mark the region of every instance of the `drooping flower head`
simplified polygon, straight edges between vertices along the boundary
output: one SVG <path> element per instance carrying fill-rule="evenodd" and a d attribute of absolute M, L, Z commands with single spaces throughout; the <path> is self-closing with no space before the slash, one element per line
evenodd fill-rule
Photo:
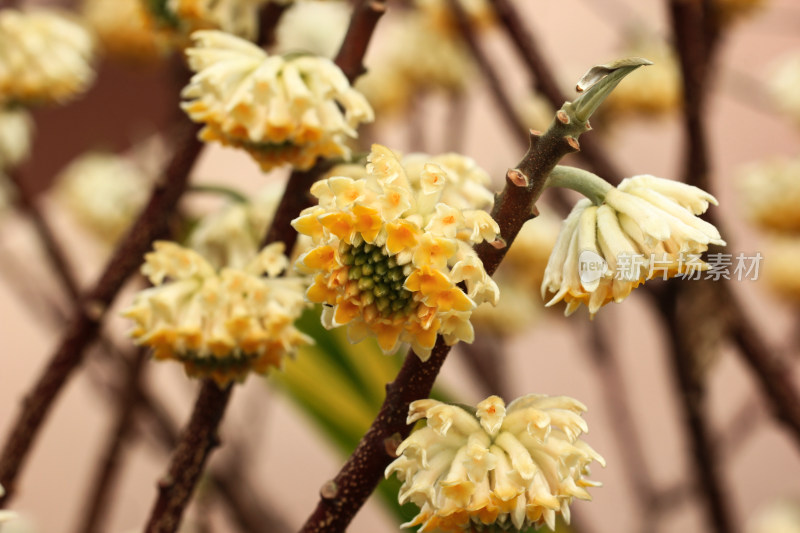
<path fill-rule="evenodd" d="M 696 216 L 705 212 L 710 204 L 718 204 L 713 196 L 697 187 L 647 175 L 626 178 L 616 189 L 606 184 L 608 188 L 600 205 L 595 205 L 588 198 L 579 201 L 565 221 L 547 265 L 541 290 L 544 298 L 548 292 L 556 293 L 546 305 L 550 306 L 564 299 L 567 305 L 565 314 L 569 315 L 584 303 L 592 316 L 604 305 L 612 301 L 619 302 L 629 295 L 632 289 L 649 279 L 660 277 L 665 279 L 680 275 L 695 276 L 709 267 L 700 257 L 710 244 L 724 245 L 717 228 Z"/>
<path fill-rule="evenodd" d="M 545 524 L 553 530 L 558 513 L 569 523 L 572 498 L 591 499 L 586 487 L 600 485 L 584 477 L 589 475 L 589 465 L 594 459 L 605 467 L 604 459 L 579 437 L 589 429 L 581 414 L 587 408 L 576 400 L 563 396 L 553 397 L 531 394 L 511 402 L 507 407 L 498 396 L 491 396 L 478 404 L 476 408 L 446 404 L 429 399 L 412 402 L 409 409 L 408 424 L 426 417 L 427 426 L 412 433 L 397 449 L 398 458 L 386 469 L 386 477 L 395 472 L 402 483 L 399 496 L 400 503 L 412 502 L 420 508 L 419 514 L 403 527 L 420 526 L 419 531 L 462 532 L 480 530 L 483 526 L 493 524 L 504 530 L 520 531 Z"/>
<path fill-rule="evenodd" d="M 342 71 L 328 59 L 310 56 L 269 56 L 259 47 L 245 40 L 217 31 L 197 31 L 192 36 L 197 46 L 187 50 L 190 67 L 197 73 L 182 93 L 186 101 L 181 105 L 193 121 L 206 124 L 201 134 L 202 139 L 245 149 L 266 170 L 287 163 L 299 169 L 309 169 L 319 157 L 349 157 L 350 151 L 344 142 L 349 138 L 355 138 L 357 124 L 374 120 L 372 110 L 364 97 L 352 88 Z"/>
<path fill-rule="evenodd" d="M 422 165 L 420 156 L 410 156 L 409 166 L 404 166 L 395 154 L 383 146 L 373 145 L 364 177 L 357 178 L 336 176 L 315 183 L 310 192 L 319 199 L 319 205 L 306 209 L 292 224 L 299 232 L 312 237 L 315 246 L 297 260 L 297 268 L 314 276 L 314 281 L 306 294 L 310 301 L 324 304 L 323 321 L 327 328 L 347 325 L 350 341 L 357 342 L 371 333 L 386 354 L 396 350 L 400 343 L 409 343 L 419 357 L 427 360 L 438 333 L 450 344 L 473 341 L 473 330 L 468 318 L 478 302 L 495 302 L 498 294 L 496 285 L 488 276 L 472 247 L 473 243 L 496 240 L 499 228 L 487 212 L 479 209 L 491 201 L 491 195 L 479 181 L 487 176 L 469 159 L 453 154 L 430 158 Z M 466 293 L 457 285 L 466 282 Z"/>
<path fill-rule="evenodd" d="M 61 103 L 85 91 L 94 79 L 94 71 L 91 65 L 94 52 L 94 42 L 90 33 L 75 19 L 58 11 L 41 9 L 22 12 L 12 9 L 5 9 L 0 12 L 0 103 L 20 103 L 25 105 Z"/>
<path fill-rule="evenodd" d="M 142 272 L 155 286 L 141 291 L 124 314 L 136 323 L 131 335 L 138 344 L 152 348 L 156 359 L 173 359 L 182 362 L 188 375 L 214 379 L 221 387 L 233 380 L 242 381 L 250 371 L 264 374 L 272 367 L 279 367 L 285 356 L 294 354 L 299 346 L 309 343 L 310 339 L 293 326 L 305 306 L 303 297 L 304 283 L 302 279 L 279 276 L 290 264 L 283 254 L 283 244 L 277 243 L 266 247 L 244 268 L 223 268 L 217 271 L 198 253 L 171 242 L 155 242 L 155 251 L 146 255 Z"/>

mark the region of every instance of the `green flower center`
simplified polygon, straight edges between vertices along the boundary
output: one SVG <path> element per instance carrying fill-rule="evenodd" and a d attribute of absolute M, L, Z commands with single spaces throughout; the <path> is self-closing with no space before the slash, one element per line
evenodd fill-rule
<path fill-rule="evenodd" d="M 403 266 L 397 264 L 395 257 L 387 254 L 384 248 L 363 242 L 357 245 L 351 245 L 341 241 L 339 251 L 342 262 L 349 267 L 348 272 L 349 280 L 356 281 L 359 292 L 359 298 L 363 307 L 374 305 L 380 315 L 385 318 L 402 318 L 411 313 L 416 307 L 412 292 L 404 288 L 404 284 L 407 277 Z"/>

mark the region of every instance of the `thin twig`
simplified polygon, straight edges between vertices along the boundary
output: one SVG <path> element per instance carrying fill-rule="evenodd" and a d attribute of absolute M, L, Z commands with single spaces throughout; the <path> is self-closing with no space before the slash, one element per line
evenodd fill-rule
<path fill-rule="evenodd" d="M 183 120 L 177 133 L 177 148 L 160 181 L 155 187 L 147 205 L 110 260 L 99 280 L 80 305 L 75 308 L 70 323 L 49 363 L 24 401 L 20 412 L 12 427 L 0 457 L 0 482 L 8 492 L 0 500 L 0 505 L 6 504 L 14 494 L 17 477 L 37 435 L 53 403 L 74 369 L 80 365 L 86 347 L 96 338 L 101 320 L 125 281 L 141 265 L 141 259 L 155 239 L 166 232 L 168 220 L 188 182 L 188 175 L 203 145 L 197 139 L 198 127 Z"/>
<path fill-rule="evenodd" d="M 481 331 L 476 329 L 475 341 L 470 344 L 459 344 L 459 351 L 462 355 L 468 369 L 474 378 L 478 380 L 486 394 L 492 394 L 500 396 L 507 402 L 511 401 L 512 397 L 506 383 L 505 374 L 505 365 L 507 358 L 505 340 L 500 336 L 490 331 Z"/>
<path fill-rule="evenodd" d="M 448 115 L 447 122 L 448 126 L 443 147 L 444 151 L 451 151 L 458 152 L 462 151 L 465 142 L 467 131 L 466 123 L 468 104 L 468 98 L 465 91 L 452 90 L 448 95 Z"/>
<path fill-rule="evenodd" d="M 623 472 L 642 508 L 646 508 L 655 495 L 653 477 L 646 460 L 642 445 L 637 433 L 629 405 L 625 398 L 624 382 L 620 366 L 611 346 L 607 335 L 598 319 L 589 324 L 591 344 L 589 351 L 599 375 L 599 380 L 605 403 L 613 414 L 615 429 L 612 433 L 625 459 L 622 463 Z"/>
<path fill-rule="evenodd" d="M 449 0 L 450 7 L 455 16 L 458 31 L 481 71 L 487 83 L 491 94 L 508 128 L 514 135 L 514 139 L 518 140 L 521 146 L 524 146 L 525 134 L 528 130 L 517 113 L 504 89 L 504 85 L 492 62 L 482 49 L 470 23 L 468 15 L 458 0 Z"/>
<path fill-rule="evenodd" d="M 171 533 L 177 530 L 186 506 L 203 471 L 211 450 L 219 444 L 217 430 L 229 402 L 233 386 L 229 385 L 221 389 L 212 379 L 207 379 L 203 382 L 189 422 L 183 433 L 172 457 L 167 475 L 159 483 L 159 492 L 144 533 Z"/>
<path fill-rule="evenodd" d="M 147 356 L 146 350 L 140 348 L 128 363 L 126 381 L 121 392 L 117 397 L 116 416 L 116 422 L 113 428 L 89 494 L 86 507 L 86 511 L 77 530 L 78 533 L 94 533 L 103 530 L 103 522 L 108 513 L 115 483 L 118 477 L 120 460 L 125 445 L 132 433 L 132 423 L 134 416 L 142 372 Z"/>
<path fill-rule="evenodd" d="M 329 160 L 323 160 L 307 171 L 300 171 L 296 170 L 291 173 L 278 206 L 269 227 L 261 244 L 263 248 L 271 243 L 280 241 L 284 243 L 286 254 L 290 255 L 297 239 L 297 234 L 291 225 L 292 220 L 304 209 L 314 204 L 314 200 L 309 191 L 310 186 L 333 165 Z"/>
<path fill-rule="evenodd" d="M 354 8 L 346 35 L 334 61 L 347 77 L 351 84 L 361 75 L 366 72 L 363 62 L 366 51 L 378 22 L 386 11 L 386 0 L 361 0 Z"/>
<path fill-rule="evenodd" d="M 685 170 L 685 182 L 708 189 L 708 158 L 706 146 L 706 137 L 702 113 L 704 90 L 720 35 L 717 16 L 709 2 L 697 3 L 672 0 L 670 12 L 684 79 L 685 106 L 684 113 L 688 143 Z M 753 369 L 764 394 L 768 398 L 775 416 L 785 424 L 796 441 L 800 444 L 800 396 L 781 360 L 771 352 L 730 288 L 730 281 L 715 284 L 719 301 L 726 302 L 730 320 L 729 330 L 747 364 Z M 708 218 L 719 226 L 712 213 Z"/>
<path fill-rule="evenodd" d="M 770 350 L 762 336 L 745 313 L 740 302 L 730 292 L 729 283 L 720 284 L 720 290 L 729 293 L 730 311 L 732 315 L 730 333 L 745 361 L 754 372 L 763 393 L 768 400 L 774 416 L 781 422 L 800 447 L 800 395 L 793 382 L 791 369 L 785 360 L 774 350 Z"/>
<path fill-rule="evenodd" d="M 276 33 L 276 29 L 280 20 L 284 13 L 290 5 L 289 3 L 284 4 L 279 2 L 268 2 L 260 9 L 259 16 L 259 33 L 256 39 L 257 43 L 265 49 L 275 43 Z"/>
<path fill-rule="evenodd" d="M 558 109 L 567 99 L 561 90 L 551 69 L 542 53 L 533 33 L 524 26 L 522 16 L 510 0 L 494 0 L 491 4 L 508 35 L 517 50 L 520 57 L 530 72 L 534 89 L 542 93 L 554 108 Z M 577 155 L 582 159 L 599 175 L 612 183 L 618 183 L 623 175 L 614 163 L 606 156 L 606 152 L 601 147 L 596 138 L 589 138 L 582 142 L 581 151 Z"/>
<path fill-rule="evenodd" d="M 80 299 L 80 290 L 67 256 L 59 244 L 54 232 L 36 203 L 34 196 L 25 180 L 18 170 L 13 170 L 7 174 L 16 187 L 19 205 L 31 221 L 42 244 L 47 256 L 68 296 L 74 303 Z"/>
<path fill-rule="evenodd" d="M 678 304 L 682 291 L 677 284 L 674 289 L 663 294 L 659 302 L 660 309 L 667 325 L 670 359 L 675 382 L 692 451 L 694 473 L 706 504 L 711 529 L 717 533 L 730 533 L 736 530 L 729 506 L 730 499 L 726 495 L 719 470 L 720 458 L 715 450 L 708 420 L 704 410 L 704 402 L 705 392 L 702 373 L 698 370 L 697 365 L 700 355 L 692 344 L 688 341 L 691 336 L 680 325 L 678 315 L 680 311 Z"/>

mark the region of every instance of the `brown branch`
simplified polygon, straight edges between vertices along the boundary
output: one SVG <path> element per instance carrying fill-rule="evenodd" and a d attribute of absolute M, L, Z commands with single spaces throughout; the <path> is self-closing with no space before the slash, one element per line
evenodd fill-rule
<path fill-rule="evenodd" d="M 6 504 L 14 494 L 17 476 L 54 401 L 74 369 L 80 365 L 85 349 L 94 339 L 99 330 L 101 320 L 125 281 L 139 266 L 144 255 L 154 239 L 166 232 L 167 222 L 187 184 L 189 173 L 203 145 L 197 139 L 198 127 L 183 120 L 176 135 L 178 147 L 160 182 L 155 188 L 147 205 L 127 235 L 121 242 L 95 286 L 73 313 L 70 323 L 50 361 L 23 403 L 21 411 L 15 421 L 0 455 L 0 482 L 8 491 L 0 501 L 0 505 Z"/>
<path fill-rule="evenodd" d="M 745 361 L 753 371 L 764 395 L 768 400 L 774 416 L 788 429 L 796 444 L 800 447 L 800 396 L 793 382 L 791 368 L 783 358 L 774 350 L 768 349 L 765 340 L 744 312 L 740 302 L 736 298 L 729 294 L 731 318 L 730 333 Z M 720 290 L 730 294 L 729 283 L 721 284 Z"/>
<path fill-rule="evenodd" d="M 86 511 L 76 532 L 81 533 L 94 533 L 103 530 L 103 521 L 109 510 L 115 482 L 117 481 L 120 461 L 125 445 L 132 433 L 132 426 L 136 405 L 136 400 L 139 394 L 141 375 L 147 356 L 146 350 L 140 348 L 128 364 L 126 382 L 116 399 L 116 422 L 112 431 L 89 494 L 86 507 Z"/>
<path fill-rule="evenodd" d="M 186 506 L 202 473 L 210 453 L 219 443 L 217 433 L 217 429 L 229 402 L 233 386 L 229 385 L 222 390 L 212 379 L 207 379 L 202 382 L 202 386 L 189 422 L 174 452 L 167 475 L 159 483 L 159 493 L 145 529 L 145 533 L 171 533 L 177 530 Z"/>
<path fill-rule="evenodd" d="M 458 0 L 449 0 L 450 7 L 455 16 L 458 31 L 465 44 L 470 51 L 474 60 L 478 65 L 488 85 L 491 94 L 506 124 L 520 144 L 524 145 L 525 133 L 529 130 L 522 121 L 505 93 L 503 84 L 491 61 L 481 48 L 476 35 L 471 26 L 468 15 Z M 563 100 L 559 105 L 563 104 Z"/>
<path fill-rule="evenodd" d="M 250 484 L 241 466 L 245 458 L 237 456 L 234 461 L 212 468 L 210 474 L 211 487 L 224 502 L 233 518 L 243 531 L 254 533 L 267 530 L 273 533 L 288 533 L 290 529 L 283 519 L 256 498 L 257 491 Z M 175 423 L 169 415 L 167 409 L 140 383 L 135 401 L 137 417 L 148 424 L 148 430 L 136 432 L 136 437 L 154 436 L 156 443 L 165 451 L 169 452 L 177 446 L 180 436 Z M 113 389 L 104 391 L 114 397 L 118 397 L 123 390 Z M 101 385 L 95 380 L 95 385 Z"/>
<path fill-rule="evenodd" d="M 541 92 L 554 108 L 558 109 L 567 99 L 560 89 L 553 72 L 542 53 L 533 33 L 524 26 L 522 16 L 510 0 L 494 0 L 491 4 L 519 55 L 531 74 L 534 90 Z M 617 167 L 608 157 L 595 138 L 589 138 L 582 142 L 581 150 L 578 156 L 590 166 L 594 172 L 612 183 L 618 183 L 623 175 Z"/>
<path fill-rule="evenodd" d="M 378 22 L 386 10 L 386 0 L 361 0 L 354 9 L 347 32 L 335 59 L 335 63 L 344 73 L 351 83 L 366 71 L 363 62 L 368 46 Z"/>
<path fill-rule="evenodd" d="M 642 445 L 636 430 L 632 412 L 625 398 L 624 381 L 619 363 L 609 343 L 608 335 L 597 318 L 589 324 L 591 345 L 589 351 L 599 375 L 599 380 L 605 403 L 613 414 L 615 429 L 612 433 L 624 458 L 622 464 L 623 472 L 642 508 L 646 508 L 655 497 L 653 477 L 646 460 Z"/>
<path fill-rule="evenodd" d="M 718 533 L 730 533 L 737 530 L 729 507 L 730 500 L 726 495 L 719 470 L 720 456 L 716 453 L 709 423 L 704 408 L 705 389 L 703 382 L 703 374 L 699 368 L 699 362 L 702 356 L 692 338 L 693 334 L 685 329 L 689 327 L 698 327 L 697 321 L 691 325 L 681 324 L 679 303 L 684 292 L 679 285 L 675 285 L 673 290 L 665 291 L 659 301 L 659 308 L 667 325 L 671 366 L 682 409 L 685 425 L 690 441 L 693 460 L 693 471 L 698 485 L 702 490 L 701 496 L 706 503 L 708 519 L 712 530 Z"/>
<path fill-rule="evenodd" d="M 69 298 L 76 303 L 80 298 L 80 289 L 66 255 L 56 239 L 55 234 L 41 211 L 37 206 L 35 197 L 19 172 L 15 170 L 8 173 L 9 178 L 13 182 L 18 193 L 17 197 L 20 207 L 30 219 L 43 246 L 44 250 Z"/>
<path fill-rule="evenodd" d="M 679 59 L 682 76 L 684 110 L 683 115 L 685 135 L 684 177 L 686 182 L 709 191 L 709 169 L 707 140 L 703 114 L 709 71 L 715 39 L 705 33 L 706 25 L 705 9 L 700 2 L 686 2 L 679 0 L 670 0 L 669 4 L 674 44 Z"/>
<path fill-rule="evenodd" d="M 703 118 L 704 91 L 720 37 L 719 18 L 710 2 L 684 2 L 680 0 L 672 0 L 670 6 L 675 44 L 679 55 L 684 81 L 684 124 L 688 141 L 685 171 L 685 182 L 707 189 L 709 184 L 709 167 Z M 726 302 L 730 319 L 729 330 L 747 364 L 752 368 L 775 415 L 790 431 L 796 442 L 800 443 L 800 396 L 784 363 L 767 349 L 767 345 L 732 293 L 728 282 L 721 282 L 716 286 L 719 301 Z"/>
<path fill-rule="evenodd" d="M 394 438 L 407 436 L 411 429 L 405 422 L 410 402 L 428 397 L 440 369 L 450 349 L 439 336 L 428 361 L 423 363 L 413 352 L 409 352 L 395 380 L 386 387 L 387 394 L 377 416 L 351 456 L 330 484 L 333 493 L 322 495 L 315 509 L 302 528 L 303 533 L 334 533 L 343 531 L 378 484 L 388 463 L 392 458 L 387 446 Z M 475 248 L 489 276 L 494 273 L 525 221 L 531 218 L 532 208 L 542 191 L 546 177 L 563 156 L 578 149 L 577 137 L 587 128 L 585 124 L 565 124 L 556 120 L 546 134 L 530 134 L 530 148 L 516 168 L 508 172 L 504 189 L 497 197 L 491 215 L 498 222 L 505 246 L 483 243 Z"/>
<path fill-rule="evenodd" d="M 290 4 L 284 4 L 277 2 L 268 2 L 261 8 L 258 16 L 259 24 L 259 32 L 256 41 L 261 47 L 266 48 L 275 44 L 276 33 L 276 29 L 281 18 Z"/>
<path fill-rule="evenodd" d="M 314 204 L 314 200 L 309 191 L 310 187 L 323 174 L 333 166 L 333 162 L 329 160 L 321 160 L 308 171 L 302 171 L 296 170 L 291 173 L 270 225 L 261 244 L 264 247 L 275 242 L 284 242 L 286 254 L 290 255 L 297 239 L 297 233 L 290 224 L 296 218 L 302 210 Z"/>
<path fill-rule="evenodd" d="M 507 357 L 505 339 L 501 336 L 489 330 L 480 330 L 476 327 L 474 343 L 468 344 L 459 344 L 459 354 L 464 356 L 463 359 L 470 373 L 481 385 L 484 393 L 488 395 L 494 394 L 503 398 L 506 402 L 510 402 L 512 398 L 506 384 L 505 373 Z"/>
<path fill-rule="evenodd" d="M 440 369 L 451 347 L 444 344 L 442 337 L 438 337 L 429 360 L 423 363 L 413 352 L 407 355 L 404 363 L 394 381 L 386 386 L 386 397 L 377 416 L 351 456 L 332 482 L 333 494 L 322 495 L 315 510 L 301 529 L 302 533 L 343 532 L 361 506 L 374 490 L 391 458 L 386 445 L 397 437 L 404 438 L 410 433 L 411 427 L 406 422 L 409 404 L 415 400 L 428 397 Z"/>

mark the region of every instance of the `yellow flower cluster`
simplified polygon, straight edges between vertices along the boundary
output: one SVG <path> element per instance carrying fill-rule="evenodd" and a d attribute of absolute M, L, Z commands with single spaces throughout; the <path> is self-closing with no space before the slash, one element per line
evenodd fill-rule
<path fill-rule="evenodd" d="M 141 291 L 124 314 L 136 323 L 131 335 L 138 344 L 152 348 L 156 359 L 172 359 L 182 362 L 188 375 L 214 379 L 221 387 L 234 380 L 241 381 L 251 372 L 265 373 L 272 367 L 280 367 L 283 357 L 293 355 L 299 346 L 312 340 L 295 328 L 294 323 L 305 307 L 303 292 L 305 285 L 302 279 L 279 276 L 290 265 L 283 253 L 283 244 L 277 243 L 266 247 L 244 268 L 224 268 L 217 272 L 199 253 L 170 242 L 160 241 L 155 244 L 155 251 L 146 255 L 142 272 L 155 286 Z"/>
<path fill-rule="evenodd" d="M 94 71 L 91 65 L 94 52 L 94 41 L 91 35 L 79 22 L 67 15 L 57 11 L 41 9 L 22 12 L 11 9 L 0 10 L 0 104 L 19 103 L 27 105 L 61 103 L 85 91 L 94 79 Z"/>
<path fill-rule="evenodd" d="M 587 409 L 579 401 L 563 396 L 553 397 L 531 394 L 511 402 L 507 407 L 498 396 L 491 396 L 478 404 L 476 408 L 446 404 L 428 399 L 412 402 L 409 409 L 408 424 L 426 417 L 427 426 L 412 433 L 397 449 L 398 458 L 385 470 L 388 478 L 394 471 L 403 483 L 399 497 L 400 503 L 412 502 L 420 508 L 419 514 L 403 527 L 420 526 L 419 532 L 464 532 L 481 530 L 483 526 L 496 525 L 503 530 L 512 529 L 518 531 L 546 525 L 554 530 L 557 513 L 570 522 L 570 504 L 574 498 L 591 499 L 586 487 L 600 485 L 586 478 L 593 459 L 605 466 L 604 459 L 579 437 L 589 429 L 581 414 Z"/>
<path fill-rule="evenodd" d="M 592 316 L 604 305 L 612 301 L 619 302 L 629 295 L 632 289 L 649 279 L 656 277 L 670 278 L 680 274 L 691 274 L 707 269 L 707 264 L 699 258 L 710 244 L 725 245 L 715 226 L 695 216 L 705 212 L 710 203 L 718 204 L 713 196 L 696 187 L 647 175 L 626 178 L 616 189 L 609 186 L 601 205 L 594 205 L 588 198 L 579 201 L 565 221 L 548 263 L 541 289 L 543 298 L 549 291 L 555 293 L 547 307 L 563 300 L 567 303 L 565 314 L 569 315 L 584 303 Z M 606 268 L 581 271 L 589 264 L 596 264 L 601 259 Z"/>
<path fill-rule="evenodd" d="M 500 229 L 488 213 L 478 208 L 491 201 L 491 195 L 481 182 L 486 176 L 471 160 L 452 154 L 431 158 L 424 164 L 421 156 L 413 156 L 406 167 L 387 147 L 373 145 L 365 175 L 359 178 L 336 176 L 318 182 L 310 189 L 320 204 L 303 211 L 292 224 L 300 233 L 311 236 L 315 246 L 298 259 L 297 268 L 315 277 L 306 295 L 310 301 L 324 304 L 323 323 L 328 329 L 347 324 L 350 341 L 356 342 L 372 334 L 386 354 L 396 350 L 400 343 L 408 343 L 422 360 L 428 359 L 438 332 L 449 345 L 459 341 L 472 342 L 474 333 L 469 320 L 475 305 L 484 301 L 497 302 L 498 290 L 472 248 L 472 244 L 496 239 Z M 465 282 L 466 292 L 458 286 Z"/>
<path fill-rule="evenodd" d="M 259 47 L 245 40 L 217 31 L 197 31 L 192 36 L 197 46 L 187 50 L 190 67 L 197 73 L 182 93 L 186 101 L 181 105 L 193 121 L 206 124 L 201 134 L 203 141 L 216 141 L 244 149 L 266 170 L 288 163 L 299 169 L 309 169 L 319 157 L 349 157 L 350 151 L 345 144 L 346 139 L 355 137 L 358 123 L 373 121 L 373 112 L 365 98 L 351 87 L 341 70 L 330 60 L 311 56 L 269 56 Z"/>

